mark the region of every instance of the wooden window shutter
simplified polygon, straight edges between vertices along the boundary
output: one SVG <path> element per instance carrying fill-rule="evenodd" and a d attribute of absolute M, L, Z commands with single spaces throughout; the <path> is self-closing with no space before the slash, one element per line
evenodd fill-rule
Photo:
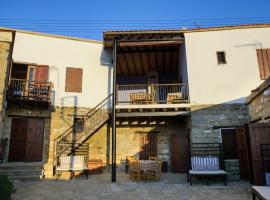
<path fill-rule="evenodd" d="M 49 67 L 48 65 L 38 65 L 36 66 L 35 77 L 35 81 L 40 82 L 46 82 L 48 81 L 48 77 Z"/>
<path fill-rule="evenodd" d="M 66 67 L 66 80 L 65 91 L 68 92 L 82 92 L 82 80 L 83 70 L 80 68 L 72 68 L 68 67 L 67 69 Z"/>
<path fill-rule="evenodd" d="M 270 49 L 257 49 L 257 57 L 259 66 L 260 74 L 260 78 L 263 80 L 267 79 L 269 77 L 270 73 Z"/>

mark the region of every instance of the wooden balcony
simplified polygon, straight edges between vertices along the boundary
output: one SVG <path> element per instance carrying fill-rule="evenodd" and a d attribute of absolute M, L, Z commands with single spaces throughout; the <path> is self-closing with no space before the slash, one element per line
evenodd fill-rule
<path fill-rule="evenodd" d="M 141 113 L 140 116 L 144 112 L 151 112 L 153 113 L 158 111 L 157 115 L 167 112 L 166 115 L 174 115 L 178 112 L 184 113 L 189 112 L 190 104 L 189 106 L 189 101 L 188 84 L 183 84 L 178 83 L 176 84 L 147 84 L 125 85 L 116 85 L 116 109 L 120 112 L 137 112 Z"/>
<path fill-rule="evenodd" d="M 8 86 L 7 97 L 8 104 L 9 103 L 27 105 L 49 106 L 51 102 L 51 89 L 52 85 L 51 82 L 41 82 L 33 81 L 18 79 L 11 79 L 11 80 Z"/>

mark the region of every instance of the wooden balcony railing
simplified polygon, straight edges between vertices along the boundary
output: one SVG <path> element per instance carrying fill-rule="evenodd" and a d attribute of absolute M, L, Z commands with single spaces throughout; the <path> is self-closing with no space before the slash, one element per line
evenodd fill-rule
<path fill-rule="evenodd" d="M 147 84 L 125 85 L 117 85 L 116 88 L 116 96 L 117 104 L 170 104 L 189 103 L 189 99 L 188 86 L 187 84 L 182 84 L 178 83 L 180 84 Z"/>
<path fill-rule="evenodd" d="M 41 82 L 33 81 L 18 79 L 11 79 L 11 80 L 8 87 L 7 96 L 8 101 L 27 101 L 31 102 L 50 103 L 51 101 L 51 89 L 52 85 L 51 82 Z"/>

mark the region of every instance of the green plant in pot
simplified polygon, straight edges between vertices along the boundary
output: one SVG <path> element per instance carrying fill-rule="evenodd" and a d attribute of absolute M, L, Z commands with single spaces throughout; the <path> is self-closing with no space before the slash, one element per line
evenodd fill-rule
<path fill-rule="evenodd" d="M 11 194 L 15 193 L 16 191 L 15 186 L 14 188 L 13 182 L 12 182 L 9 180 L 7 175 L 5 174 L 0 174 L 0 199 L 3 200 L 10 200 L 11 198 Z"/>

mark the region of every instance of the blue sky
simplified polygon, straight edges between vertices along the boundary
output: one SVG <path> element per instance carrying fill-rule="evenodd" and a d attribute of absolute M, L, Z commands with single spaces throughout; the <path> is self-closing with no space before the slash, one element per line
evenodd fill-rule
<path fill-rule="evenodd" d="M 63 0 L 46 0 L 42 1 L 32 0 L 2 0 L 1 4 L 0 19 L 0 26 L 9 27 L 49 33 L 96 39 L 102 40 L 102 31 L 113 29 L 153 29 L 205 27 L 210 26 L 216 26 L 234 24 L 261 23 L 270 23 L 270 0 L 138 0 L 134 1 L 122 0 Z"/>

